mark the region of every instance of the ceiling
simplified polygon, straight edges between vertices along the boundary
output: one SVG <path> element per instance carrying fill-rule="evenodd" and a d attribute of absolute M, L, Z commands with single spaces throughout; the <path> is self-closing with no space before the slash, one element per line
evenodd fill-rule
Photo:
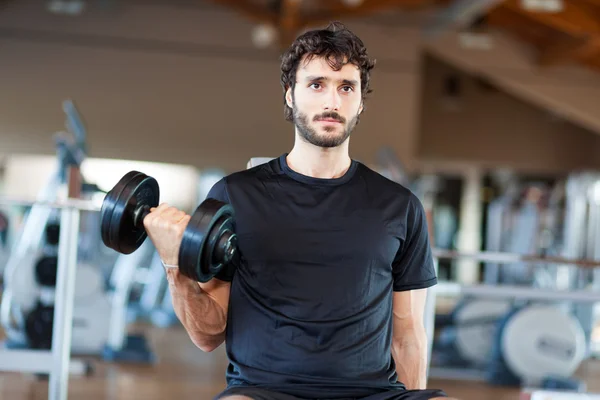
<path fill-rule="evenodd" d="M 211 0 L 211 2 L 236 10 L 252 21 L 269 26 L 277 31 L 280 45 L 285 47 L 304 29 L 331 21 L 372 15 L 383 11 L 400 10 L 414 11 L 431 10 L 435 14 L 430 24 L 424 28 L 424 34 L 434 36 L 449 30 L 458 29 L 480 32 L 490 28 L 499 28 L 516 37 L 534 50 L 536 61 L 540 67 L 574 63 L 600 71 L 600 0 Z"/>

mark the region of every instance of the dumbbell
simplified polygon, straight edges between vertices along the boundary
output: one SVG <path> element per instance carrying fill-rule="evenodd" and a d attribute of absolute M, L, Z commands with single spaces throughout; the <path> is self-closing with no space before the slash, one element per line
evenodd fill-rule
<path fill-rule="evenodd" d="M 234 229 L 234 212 L 231 206 L 218 200 L 209 198 L 203 201 L 195 210 L 184 232 L 178 257 L 178 265 L 180 272 L 191 279 L 206 283 L 225 268 L 229 268 L 238 257 L 237 238 Z M 160 194 L 158 182 L 153 178 L 139 171 L 131 171 L 124 175 L 119 181 L 105 196 L 101 209 L 101 235 L 104 245 L 122 254 L 131 254 L 141 246 L 147 237 L 143 221 L 152 208 L 158 207 Z"/>

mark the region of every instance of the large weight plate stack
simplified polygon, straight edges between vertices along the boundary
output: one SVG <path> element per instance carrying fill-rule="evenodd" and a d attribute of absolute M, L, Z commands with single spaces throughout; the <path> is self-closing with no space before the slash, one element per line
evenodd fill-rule
<path fill-rule="evenodd" d="M 179 257 L 179 269 L 185 276 L 200 282 L 207 282 L 233 261 L 237 254 L 237 237 L 234 230 L 234 211 L 230 205 L 214 199 L 206 199 L 195 211 L 187 226 L 182 239 Z"/>
<path fill-rule="evenodd" d="M 108 247 L 122 254 L 130 254 L 139 248 L 147 237 L 139 212 L 144 209 L 148 209 L 158 206 L 160 194 L 158 184 L 155 179 L 137 171 L 131 171 L 122 177 L 120 181 L 108 193 L 103 202 L 101 210 L 101 234 L 103 243 Z"/>

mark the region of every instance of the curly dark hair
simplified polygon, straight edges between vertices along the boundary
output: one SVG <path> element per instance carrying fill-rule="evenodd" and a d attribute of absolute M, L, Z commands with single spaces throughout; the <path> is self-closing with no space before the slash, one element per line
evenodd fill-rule
<path fill-rule="evenodd" d="M 372 91 L 369 86 L 371 70 L 375 67 L 375 60 L 369 58 L 366 48 L 361 39 L 339 22 L 332 22 L 326 28 L 308 31 L 297 38 L 282 56 L 281 61 L 281 83 L 284 93 L 284 114 L 287 121 L 293 121 L 293 111 L 287 104 L 285 100 L 285 93 L 288 88 L 294 89 L 296 81 L 296 72 L 301 61 L 306 57 L 306 62 L 316 56 L 326 58 L 330 66 L 335 70 L 339 70 L 347 63 L 352 63 L 360 69 L 361 81 L 361 92 L 363 100 Z"/>

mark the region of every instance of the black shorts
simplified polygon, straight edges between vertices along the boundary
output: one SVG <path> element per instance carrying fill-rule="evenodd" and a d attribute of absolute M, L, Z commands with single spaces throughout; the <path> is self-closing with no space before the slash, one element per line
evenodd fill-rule
<path fill-rule="evenodd" d="M 426 400 L 437 397 L 448 397 L 442 390 L 430 389 L 428 390 L 392 390 L 365 397 L 337 399 L 338 400 Z M 230 387 L 219 394 L 212 400 L 225 400 L 227 396 L 240 395 L 246 396 L 254 400 L 308 400 L 302 398 L 258 388 L 250 387 Z M 325 397 L 318 400 L 329 400 Z"/>

